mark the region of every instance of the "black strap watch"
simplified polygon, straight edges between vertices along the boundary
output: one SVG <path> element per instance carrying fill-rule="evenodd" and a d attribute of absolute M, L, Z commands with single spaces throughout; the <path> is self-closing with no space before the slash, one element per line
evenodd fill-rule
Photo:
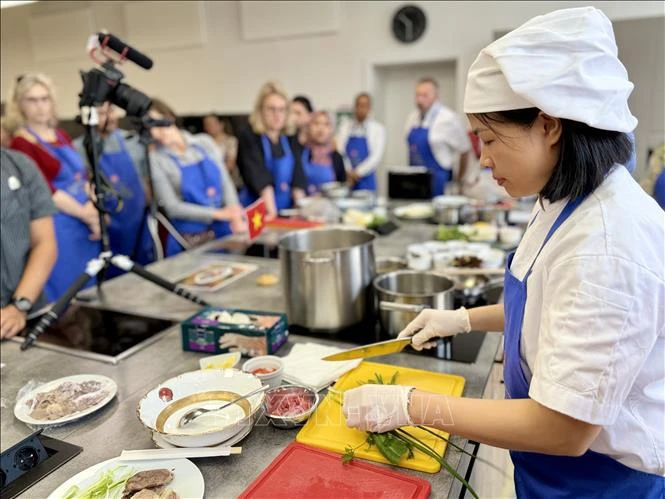
<path fill-rule="evenodd" d="M 11 303 L 14 306 L 20 311 L 27 314 L 31 309 L 33 305 L 32 301 L 25 297 L 13 297 Z"/>

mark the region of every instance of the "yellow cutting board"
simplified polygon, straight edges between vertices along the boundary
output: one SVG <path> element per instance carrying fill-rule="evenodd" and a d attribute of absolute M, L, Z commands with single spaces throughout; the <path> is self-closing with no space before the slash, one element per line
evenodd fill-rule
<path fill-rule="evenodd" d="M 365 444 L 358 447 L 366 439 L 366 433 L 359 430 L 347 427 L 341 404 L 343 396 L 329 392 L 295 438 L 298 442 L 341 454 L 345 452 L 346 446 L 357 447 L 355 457 L 386 464 L 390 464 L 373 445 L 369 450 Z M 334 386 L 334 390 L 343 391 L 357 387 L 375 377 L 375 373 L 379 373 L 387 384 L 396 371 L 398 371 L 397 384 L 414 386 L 419 389 L 436 393 L 457 396 L 462 394 L 465 382 L 464 377 L 434 372 L 376 363 L 362 362 L 358 367 L 344 375 Z M 422 472 L 437 473 L 442 467 L 437 461 L 419 451 L 414 450 L 414 457 L 409 459 L 405 456 L 397 466 Z M 442 455 L 447 445 L 445 441 L 417 428 L 407 427 L 405 429 Z M 433 431 L 447 438 L 449 434 L 440 430 Z"/>

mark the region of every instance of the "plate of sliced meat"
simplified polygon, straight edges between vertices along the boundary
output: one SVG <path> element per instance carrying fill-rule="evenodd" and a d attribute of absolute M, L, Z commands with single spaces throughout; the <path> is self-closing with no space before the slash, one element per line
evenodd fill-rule
<path fill-rule="evenodd" d="M 200 470 L 188 459 L 130 461 L 123 461 L 119 458 L 114 458 L 95 465 L 79 473 L 62 484 L 48 496 L 48 499 L 79 499 L 95 497 L 114 499 L 199 499 L 203 497 L 205 489 L 204 480 Z"/>
<path fill-rule="evenodd" d="M 111 401 L 117 393 L 117 384 L 111 379 L 103 375 L 77 375 L 60 378 L 41 385 L 31 390 L 20 398 L 16 404 L 14 411 L 15 416 L 20 420 L 30 425 L 57 425 L 77 420 L 100 409 Z"/>

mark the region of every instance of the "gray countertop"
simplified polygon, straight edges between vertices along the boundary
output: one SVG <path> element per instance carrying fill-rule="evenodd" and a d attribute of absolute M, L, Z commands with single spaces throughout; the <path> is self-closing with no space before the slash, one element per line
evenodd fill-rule
<path fill-rule="evenodd" d="M 166 379 L 198 368 L 198 361 L 202 354 L 182 351 L 179 326 L 175 326 L 151 345 L 114 366 L 40 348 L 32 348 L 22 353 L 17 342 L 2 342 L 0 358 L 4 365 L 0 371 L 1 405 L 0 447 L 3 451 L 31 433 L 31 429 L 14 417 L 13 410 L 18 391 L 31 380 L 44 382 L 68 375 L 93 373 L 107 376 L 115 380 L 119 388 L 117 397 L 102 410 L 78 422 L 46 430 L 44 434 L 84 447 L 82 453 L 25 492 L 21 498 L 44 498 L 61 483 L 75 474 L 99 462 L 119 455 L 123 449 L 154 448 L 149 431 L 141 425 L 136 416 L 136 408 L 139 400 L 146 392 Z M 199 459 L 194 461 L 203 473 L 207 498 L 237 497 L 295 436 L 298 430 L 283 430 L 258 424 L 242 444 L 242 455 L 223 458 Z M 277 260 L 205 253 L 203 248 L 152 265 L 150 269 L 166 279 L 175 279 L 208 261 L 231 260 L 256 264 L 260 269 L 216 293 L 201 294 L 203 298 L 215 305 L 255 309 L 278 312 L 285 309 L 281 286 L 261 287 L 254 283 L 258 274 L 267 272 L 279 274 L 279 264 Z M 96 297 L 94 288 L 83 295 L 95 298 L 88 305 L 182 321 L 195 312 L 199 307 L 132 275 L 126 275 L 103 284 L 103 296 Z M 489 375 L 500 340 L 500 334 L 487 334 L 476 363 L 466 364 L 411 354 L 405 354 L 373 359 L 379 362 L 459 375 L 466 378 L 464 396 L 481 397 Z M 434 227 L 430 225 L 404 224 L 397 232 L 376 240 L 375 250 L 376 256 L 403 256 L 406 243 L 430 240 Z M 424 478 L 432 483 L 432 497 L 446 497 L 457 489 L 448 473 L 428 474 L 399 469 L 399 471 Z M 295 343 L 314 341 L 344 347 L 356 346 L 321 337 L 290 335 L 288 342 L 277 354 L 286 356 Z M 466 464 L 459 453 L 449 448 L 445 458 L 464 473 Z"/>

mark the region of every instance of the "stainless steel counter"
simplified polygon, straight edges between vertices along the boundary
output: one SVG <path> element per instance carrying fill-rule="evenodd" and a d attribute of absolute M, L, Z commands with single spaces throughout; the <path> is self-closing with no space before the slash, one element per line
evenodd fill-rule
<path fill-rule="evenodd" d="M 116 399 L 100 411 L 78 422 L 48 430 L 45 434 L 84 447 L 82 453 L 23 494 L 24 498 L 44 498 L 61 483 L 78 472 L 96 463 L 119 455 L 123 449 L 153 448 L 149 432 L 141 425 L 136 416 L 137 403 L 146 392 L 165 379 L 198 368 L 198 360 L 202 354 L 182 351 L 178 325 L 153 344 L 115 366 L 38 348 L 21 352 L 17 343 L 3 342 L 0 351 L 0 360 L 5 364 L 0 373 L 2 403 L 0 415 L 0 446 L 3 451 L 31 433 L 31 429 L 12 415 L 18 390 L 31 380 L 44 382 L 68 375 L 90 373 L 106 375 L 117 382 L 119 389 Z M 263 425 L 258 425 L 242 443 L 243 455 L 194 461 L 204 474 L 207 498 L 235 497 L 294 439 L 298 430 L 282 430 Z M 260 266 L 257 271 L 213 294 L 202 294 L 203 298 L 215 305 L 258 309 L 277 312 L 285 309 L 280 285 L 260 288 L 255 282 L 258 275 L 265 272 L 279 274 L 279 261 L 268 259 L 206 254 L 200 249 L 152 265 L 151 270 L 168 279 L 174 279 L 208 261 L 228 260 L 249 262 Z M 173 319 L 180 321 L 197 311 L 197 306 L 132 275 L 128 275 L 105 283 L 102 296 L 86 305 Z M 465 396 L 481 397 L 489 375 L 500 340 L 500 334 L 488 334 L 475 364 L 463 364 L 410 354 L 395 355 L 372 360 L 386 363 L 460 375 L 466 377 Z M 405 223 L 398 232 L 376 240 L 376 256 L 401 256 L 407 243 L 430 240 L 434 227 Z M 448 473 L 442 472 L 435 475 L 400 470 L 429 480 L 432 484 L 432 497 L 457 497 L 459 490 Z M 277 354 L 286 355 L 295 343 L 316 341 L 343 347 L 355 346 L 334 341 L 323 336 L 319 338 L 291 335 L 288 343 Z M 457 452 L 448 449 L 446 459 L 464 474 L 467 461 Z M 95 289 L 86 291 L 87 296 L 95 297 Z"/>

